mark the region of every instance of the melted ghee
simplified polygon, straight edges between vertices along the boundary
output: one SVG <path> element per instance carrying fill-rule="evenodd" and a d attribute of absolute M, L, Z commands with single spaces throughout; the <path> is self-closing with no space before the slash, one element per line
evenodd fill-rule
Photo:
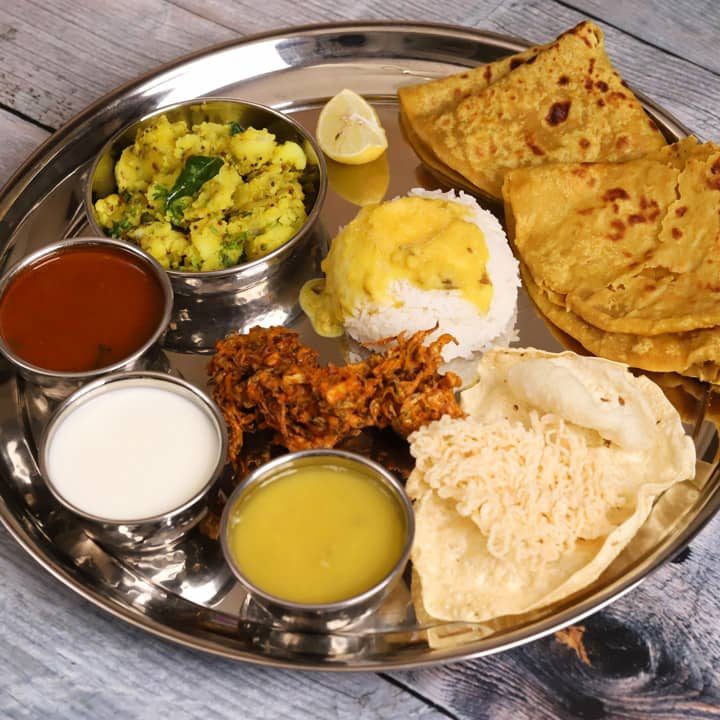
<path fill-rule="evenodd" d="M 236 564 L 248 580 L 260 589 L 280 599 L 300 603 L 327 603 L 347 599 L 368 590 L 386 577 L 402 555 L 406 534 L 405 520 L 400 504 L 387 488 L 375 479 L 344 467 L 325 465 L 293 469 L 260 485 L 238 501 L 232 510 L 228 525 L 228 545 Z"/>
<path fill-rule="evenodd" d="M 390 287 L 394 281 L 405 280 L 424 290 L 443 289 L 457 289 L 485 315 L 488 311 L 494 290 L 487 273 L 488 251 L 483 232 L 469 217 L 469 209 L 461 204 L 447 200 L 416 197 L 407 197 L 364 208 L 334 239 L 329 252 L 322 264 L 325 280 L 310 280 L 301 290 L 300 303 L 317 333 L 327 337 L 342 335 L 344 319 L 360 306 L 368 302 L 381 305 L 391 302 Z"/>

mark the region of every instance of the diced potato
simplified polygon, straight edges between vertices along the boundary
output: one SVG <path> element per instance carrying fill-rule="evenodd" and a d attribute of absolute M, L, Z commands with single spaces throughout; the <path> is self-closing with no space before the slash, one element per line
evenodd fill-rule
<path fill-rule="evenodd" d="M 225 163 L 216 176 L 205 183 L 197 198 L 185 212 L 185 217 L 190 220 L 211 215 L 220 215 L 229 214 L 233 207 L 233 196 L 238 186 L 243 182 L 238 172 L 231 166 Z"/>
<path fill-rule="evenodd" d="M 302 148 L 294 142 L 288 141 L 277 147 L 275 151 L 275 160 L 281 164 L 287 166 L 292 167 L 298 170 L 304 170 L 307 163 L 307 158 Z"/>
<path fill-rule="evenodd" d="M 224 221 L 209 219 L 205 219 L 192 224 L 190 228 L 190 240 L 198 254 L 201 262 L 200 270 L 217 270 L 223 267 L 220 253 L 225 236 L 227 227 Z"/>
<path fill-rule="evenodd" d="M 182 233 L 174 230 L 169 222 L 152 222 L 137 228 L 130 232 L 130 236 L 140 247 L 151 255 L 165 268 L 171 268 L 179 266 L 190 245 L 188 238 Z"/>
<path fill-rule="evenodd" d="M 96 216 L 99 223 L 104 227 L 110 228 L 116 223 L 122 220 L 125 209 L 125 203 L 118 194 L 114 193 L 96 201 L 95 207 Z"/>
<path fill-rule="evenodd" d="M 278 223 L 269 228 L 262 234 L 248 240 L 246 244 L 246 254 L 249 260 L 253 260 L 262 257 L 286 242 L 295 234 L 295 229 L 289 226 Z"/>
<path fill-rule="evenodd" d="M 135 242 L 155 257 L 166 268 L 192 271 L 215 270 L 260 257 L 288 240 L 302 225 L 306 218 L 300 175 L 307 165 L 306 152 L 295 142 L 278 143 L 269 130 L 250 128 L 243 130 L 229 123 L 201 123 L 193 125 L 191 132 L 184 121 L 172 123 L 162 115 L 139 133 L 133 145 L 125 149 L 114 168 L 118 191 L 98 200 L 95 205 L 98 221 L 109 233 Z"/>

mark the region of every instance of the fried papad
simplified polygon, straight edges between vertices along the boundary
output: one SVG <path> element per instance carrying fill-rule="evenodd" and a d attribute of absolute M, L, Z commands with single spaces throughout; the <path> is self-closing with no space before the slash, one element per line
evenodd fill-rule
<path fill-rule="evenodd" d="M 499 199 L 505 172 L 516 168 L 558 162 L 622 161 L 642 156 L 665 145 L 665 139 L 612 66 L 605 52 L 602 31 L 591 22 L 583 22 L 553 42 L 474 70 L 399 91 L 402 111 L 415 136 L 424 144 L 424 155 L 430 153 L 485 193 Z"/>
<path fill-rule="evenodd" d="M 509 172 L 504 185 L 506 217 L 510 217 L 511 238 L 535 281 L 554 303 L 565 306 L 591 325 L 610 332 L 659 335 L 712 327 L 720 322 L 720 282 L 718 278 L 720 231 L 720 147 L 710 143 L 700 144 L 692 137 L 645 158 L 624 163 L 562 164 Z M 548 192 L 556 201 L 547 204 Z"/>
<path fill-rule="evenodd" d="M 720 328 L 701 329 L 683 333 L 668 333 L 652 336 L 641 336 L 628 333 L 611 333 L 592 326 L 574 313 L 555 303 L 538 287 L 528 269 L 521 262 L 521 275 L 524 287 L 542 315 L 563 331 L 575 339 L 590 352 L 596 355 L 628 364 L 641 369 L 659 372 L 675 372 L 713 383 L 720 383 Z"/>
<path fill-rule="evenodd" d="M 413 568 L 420 578 L 423 609 L 432 617 L 453 621 L 484 622 L 497 617 L 529 611 L 564 599 L 594 582 L 636 535 L 648 516 L 657 497 L 673 485 L 695 476 L 694 443 L 685 433 L 678 414 L 653 381 L 632 375 L 626 366 L 567 353 L 556 354 L 530 349 L 498 349 L 485 354 L 479 366 L 479 383 L 462 394 L 462 406 L 470 415 L 465 419 L 444 418 L 415 432 L 409 439 L 417 463 L 406 488 L 415 503 L 416 533 L 412 554 Z"/>

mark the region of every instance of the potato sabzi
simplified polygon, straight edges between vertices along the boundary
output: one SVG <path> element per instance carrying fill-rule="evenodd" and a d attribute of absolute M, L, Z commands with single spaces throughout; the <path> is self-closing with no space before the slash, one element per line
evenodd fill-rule
<path fill-rule="evenodd" d="M 111 236 L 135 243 L 158 260 L 167 269 L 185 271 L 214 271 L 257 259 L 269 253 L 287 241 L 300 229 L 306 218 L 302 177 L 308 161 L 304 149 L 292 141 L 280 142 L 268 130 L 243 127 L 234 122 L 222 123 L 205 122 L 188 127 L 186 121 L 170 122 L 164 114 L 138 133 L 134 143 L 125 149 L 115 166 L 116 192 L 95 201 L 98 222 Z"/>

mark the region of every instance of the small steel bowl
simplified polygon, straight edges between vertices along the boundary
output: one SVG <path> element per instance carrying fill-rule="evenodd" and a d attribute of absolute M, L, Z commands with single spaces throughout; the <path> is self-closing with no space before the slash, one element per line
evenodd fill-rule
<path fill-rule="evenodd" d="M 132 255 L 143 261 L 160 285 L 164 298 L 163 313 L 156 329 L 146 342 L 128 357 L 104 367 L 82 372 L 53 371 L 28 363 L 11 350 L 0 334 L 0 351 L 12 364 L 22 377 L 40 388 L 45 395 L 55 400 L 64 398 L 86 383 L 100 376 L 115 372 L 141 369 L 149 366 L 158 352 L 170 320 L 173 307 L 173 291 L 164 269 L 150 256 L 141 249 L 116 240 L 105 238 L 75 238 L 54 243 L 41 248 L 22 259 L 0 278 L 0 301 L 14 279 L 25 270 L 47 256 L 72 248 L 93 247 L 110 247 Z"/>
<path fill-rule="evenodd" d="M 220 536 L 223 553 L 231 570 L 239 582 L 254 600 L 270 612 L 279 622 L 288 627 L 316 632 L 336 630 L 368 615 L 385 599 L 402 576 L 409 557 L 414 537 L 414 515 L 411 503 L 404 490 L 392 474 L 380 465 L 362 456 L 341 450 L 316 449 L 297 452 L 281 456 L 266 463 L 248 475 L 232 494 L 225 505 L 220 526 Z M 405 542 L 402 554 L 395 565 L 385 578 L 364 592 L 340 601 L 314 604 L 296 603 L 270 594 L 253 584 L 236 564 L 229 547 L 228 534 L 229 518 L 234 508 L 251 489 L 292 468 L 328 465 L 350 467 L 377 481 L 390 490 L 402 512 L 405 523 Z"/>
<path fill-rule="evenodd" d="M 53 496 L 65 507 L 77 515 L 86 533 L 99 544 L 109 549 L 133 552 L 154 552 L 166 549 L 175 544 L 208 513 L 208 495 L 225 467 L 228 445 L 227 430 L 223 417 L 214 402 L 202 391 L 187 381 L 163 373 L 146 371 L 137 371 L 108 375 L 86 385 L 69 397 L 60 405 L 43 432 L 38 451 L 39 467 L 46 484 Z M 75 506 L 65 498 L 55 485 L 48 466 L 48 456 L 55 432 L 63 419 L 83 404 L 103 394 L 120 387 L 151 387 L 173 392 L 193 402 L 212 422 L 218 437 L 218 458 L 215 466 L 203 487 L 179 506 L 159 515 L 137 519 L 119 520 L 103 518 L 89 513 Z"/>
<path fill-rule="evenodd" d="M 97 221 L 94 208 L 94 201 L 116 190 L 114 166 L 122 151 L 134 142 L 137 133 L 160 115 L 166 115 L 171 122 L 185 120 L 189 126 L 206 121 L 225 123 L 235 121 L 246 127 L 270 130 L 279 141 L 295 141 L 304 148 L 308 159 L 306 203 L 307 219 L 298 232 L 285 243 L 262 258 L 217 271 L 195 272 L 167 271 L 176 294 L 193 296 L 223 293 L 234 295 L 234 299 L 224 305 L 232 305 L 235 311 L 233 321 L 237 329 L 246 329 L 271 317 L 272 324 L 281 324 L 297 315 L 297 297 L 302 284 L 316 273 L 319 260 L 311 258 L 313 246 L 319 246 L 321 234 L 317 223 L 327 189 L 327 172 L 324 158 L 313 137 L 293 119 L 265 106 L 229 98 L 198 98 L 192 101 L 161 108 L 126 126 L 113 136 L 100 151 L 85 179 L 84 205 L 90 226 L 97 235 L 107 234 Z M 191 307 L 185 314 L 194 312 Z"/>

